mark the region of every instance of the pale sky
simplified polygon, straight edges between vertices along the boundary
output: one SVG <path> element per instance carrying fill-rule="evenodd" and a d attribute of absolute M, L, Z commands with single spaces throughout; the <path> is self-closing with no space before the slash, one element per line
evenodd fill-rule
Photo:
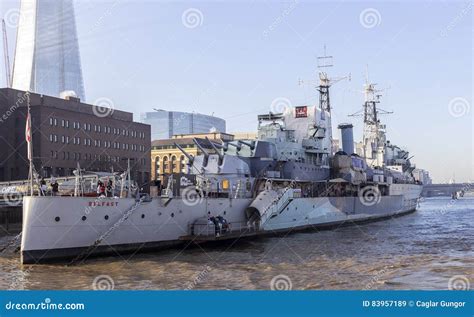
<path fill-rule="evenodd" d="M 312 87 L 298 85 L 298 79 L 316 80 L 317 60 L 326 44 L 328 54 L 334 56 L 334 66 L 328 72 L 335 77 L 351 74 L 352 80 L 339 82 L 332 87 L 333 127 L 342 122 L 353 122 L 356 140 L 361 137 L 363 119 L 346 116 L 359 110 L 363 101 L 362 88 L 367 63 L 371 80 L 383 89 L 380 107 L 395 113 L 381 117 L 387 127 L 389 140 L 409 150 L 417 167 L 429 170 L 435 182 L 444 182 L 454 177 L 458 183 L 474 179 L 473 82 L 473 35 L 472 2 L 463 1 L 335 2 L 307 1 L 214 1 L 200 2 L 75 0 L 76 18 L 87 102 L 92 103 L 101 96 L 111 99 L 116 108 L 133 112 L 137 121 L 140 113 L 157 108 L 213 114 L 227 120 L 228 132 L 256 130 L 256 115 L 270 111 L 273 99 L 288 98 L 293 106 L 316 103 L 318 94 Z M 8 18 L 19 6 L 19 0 L 0 0 L 0 16 Z M 9 24 L 8 31 L 11 59 L 14 51 L 15 27 Z M 0 86 L 5 86 L 3 52 Z M 336 129 L 333 135 L 340 137 Z"/>

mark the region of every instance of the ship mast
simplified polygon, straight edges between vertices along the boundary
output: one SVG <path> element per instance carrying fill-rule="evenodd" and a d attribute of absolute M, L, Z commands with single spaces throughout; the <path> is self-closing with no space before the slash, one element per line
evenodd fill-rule
<path fill-rule="evenodd" d="M 363 116 L 364 127 L 363 130 L 363 155 L 369 165 L 376 167 L 381 167 L 385 164 L 384 157 L 386 139 L 385 132 L 385 125 L 381 125 L 380 122 L 379 115 L 384 114 L 391 114 L 392 112 L 378 108 L 377 105 L 380 101 L 381 94 L 377 94 L 385 90 L 383 89 L 379 90 L 375 88 L 376 83 L 370 83 L 367 69 L 366 76 L 366 82 L 364 86 L 364 91 L 363 91 L 365 98 L 362 111 L 357 112 L 348 116 Z"/>
<path fill-rule="evenodd" d="M 327 111 L 329 114 L 331 111 L 329 88 L 334 84 L 345 79 L 351 80 L 351 76 L 350 72 L 347 76 L 341 77 L 334 77 L 330 78 L 327 73 L 324 69 L 328 68 L 333 67 L 333 56 L 327 55 L 326 50 L 326 46 L 324 46 L 324 55 L 317 57 L 319 73 L 319 86 L 316 87 L 320 94 L 319 97 L 319 105 L 322 111 Z"/>

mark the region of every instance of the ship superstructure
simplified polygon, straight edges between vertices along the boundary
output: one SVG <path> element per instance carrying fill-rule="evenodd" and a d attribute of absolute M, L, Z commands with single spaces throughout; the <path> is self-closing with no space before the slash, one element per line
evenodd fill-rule
<path fill-rule="evenodd" d="M 410 177 L 412 167 L 406 154 L 386 141 L 384 128 L 378 120 L 376 102 L 366 98 L 366 129 L 364 133 L 365 157 L 355 155 L 352 124 L 340 124 L 343 149 L 333 154 L 332 139 L 331 106 L 329 96 L 329 89 L 334 80 L 329 79 L 326 73 L 321 72 L 317 88 L 320 95 L 319 104 L 298 106 L 286 109 L 281 113 L 269 113 L 258 116 L 258 139 L 233 141 L 219 144 L 207 139 L 209 146 L 204 147 L 197 138 L 194 142 L 202 154 L 194 157 L 176 145 L 188 158 L 188 173 L 184 175 L 169 175 L 166 187 L 157 198 L 138 194 L 133 197 L 86 197 L 77 194 L 73 197 L 44 197 L 32 196 L 24 198 L 24 218 L 22 244 L 22 263 L 37 263 L 68 258 L 74 261 L 86 259 L 89 255 L 128 252 L 200 242 L 223 240 L 319 227 L 337 226 L 392 217 L 415 211 L 422 187 Z"/>

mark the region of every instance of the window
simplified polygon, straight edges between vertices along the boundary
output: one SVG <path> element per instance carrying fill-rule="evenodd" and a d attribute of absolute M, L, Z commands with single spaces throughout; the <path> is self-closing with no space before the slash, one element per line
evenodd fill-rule
<path fill-rule="evenodd" d="M 166 155 L 163 159 L 163 173 L 167 173 L 168 171 L 168 158 Z"/>
<path fill-rule="evenodd" d="M 57 120 L 58 119 L 54 118 L 54 126 L 57 126 Z"/>
<path fill-rule="evenodd" d="M 174 172 L 176 168 L 176 156 L 173 155 L 171 159 L 171 172 Z"/>
<path fill-rule="evenodd" d="M 66 128 L 69 128 L 69 120 L 66 120 Z"/>
<path fill-rule="evenodd" d="M 182 173 L 186 173 L 186 166 L 185 166 L 186 164 L 184 155 L 181 155 L 180 158 L 180 172 Z"/>
<path fill-rule="evenodd" d="M 61 121 L 61 127 L 65 127 L 65 121 L 63 118 Z"/>
<path fill-rule="evenodd" d="M 155 158 L 155 179 L 158 179 L 160 174 L 160 157 L 158 156 L 156 157 Z"/>
<path fill-rule="evenodd" d="M 50 116 L 49 121 L 50 126 L 53 126 L 53 118 L 51 117 Z"/>

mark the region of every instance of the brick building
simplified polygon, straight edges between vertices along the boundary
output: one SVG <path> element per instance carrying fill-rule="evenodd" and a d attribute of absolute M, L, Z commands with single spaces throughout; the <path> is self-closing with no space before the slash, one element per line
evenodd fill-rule
<path fill-rule="evenodd" d="M 79 99 L 71 97 L 65 99 L 30 93 L 30 98 L 33 138 L 33 160 L 36 172 L 45 177 L 71 175 L 79 162 L 81 167 L 89 171 L 120 172 L 126 170 L 128 159 L 132 167 L 132 177 L 140 184 L 146 183 L 150 177 L 150 125 L 134 122 L 132 113 L 82 103 Z M 0 92 L 0 181 L 27 179 L 28 175 L 27 146 L 25 140 L 25 127 L 27 108 L 27 96 L 25 92 L 4 87 Z"/>

